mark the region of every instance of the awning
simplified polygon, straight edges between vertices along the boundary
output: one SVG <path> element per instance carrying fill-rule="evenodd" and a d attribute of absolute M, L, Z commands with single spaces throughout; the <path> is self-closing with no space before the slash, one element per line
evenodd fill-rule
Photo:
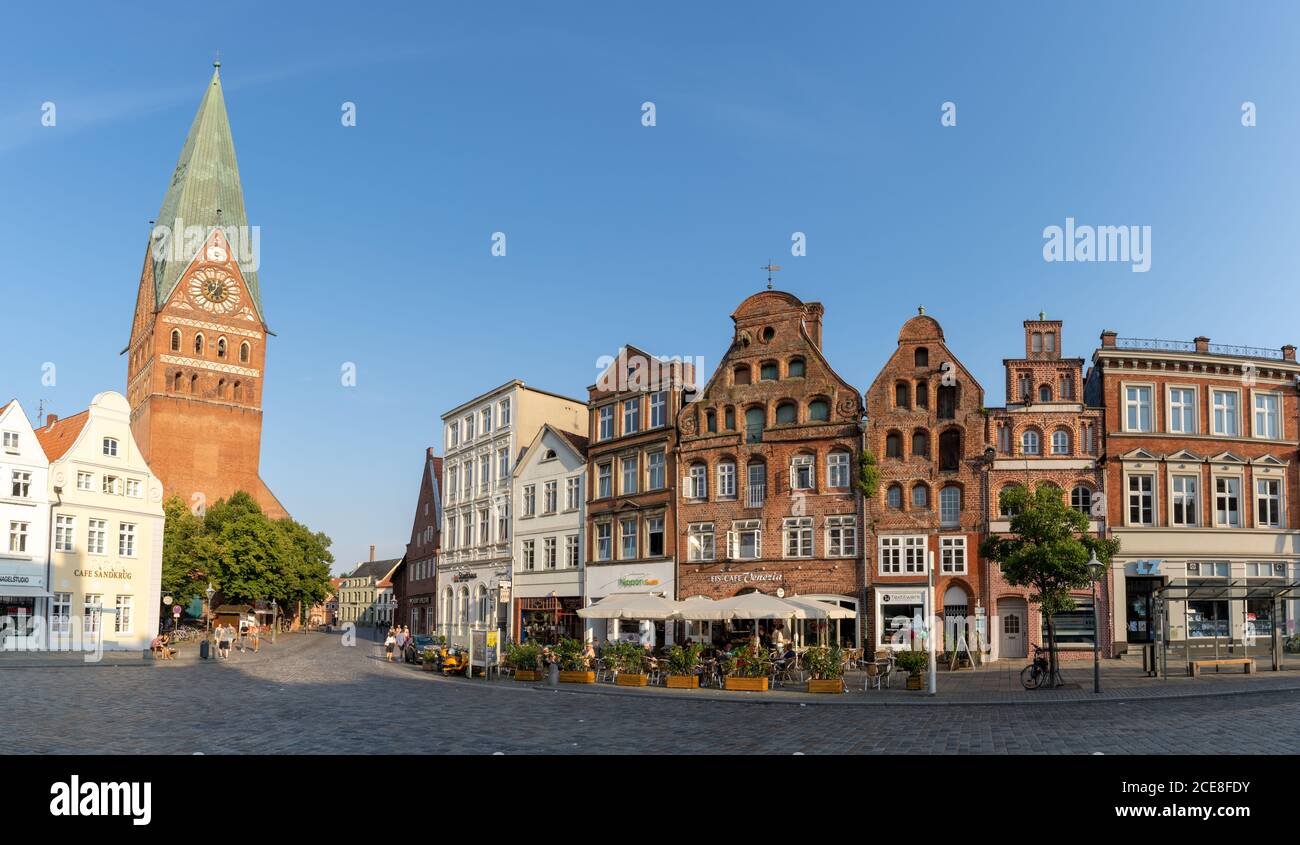
<path fill-rule="evenodd" d="M 1192 601 L 1237 600 L 1288 598 L 1300 598 L 1300 582 L 1288 582 L 1284 579 L 1227 580 L 1225 579 L 1176 579 L 1152 591 L 1165 600 Z"/>

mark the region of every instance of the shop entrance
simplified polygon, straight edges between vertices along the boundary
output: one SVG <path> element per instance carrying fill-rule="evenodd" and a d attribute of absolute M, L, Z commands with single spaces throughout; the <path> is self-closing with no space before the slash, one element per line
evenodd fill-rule
<path fill-rule="evenodd" d="M 1154 620 L 1154 603 L 1156 592 L 1164 581 L 1160 577 L 1127 577 L 1125 585 L 1127 599 L 1126 610 L 1126 642 L 1133 644 L 1153 643 L 1155 639 Z"/>

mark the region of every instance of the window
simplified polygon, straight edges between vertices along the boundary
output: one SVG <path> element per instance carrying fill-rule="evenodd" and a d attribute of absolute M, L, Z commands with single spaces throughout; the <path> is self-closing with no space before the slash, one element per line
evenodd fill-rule
<path fill-rule="evenodd" d="M 58 635 L 66 636 L 70 634 L 71 602 L 71 592 L 57 592 L 53 594 L 52 607 L 51 632 Z"/>
<path fill-rule="evenodd" d="M 1017 394 L 1023 401 L 1028 402 L 1031 397 L 1031 376 L 1027 373 L 1019 373 L 1017 380 Z"/>
<path fill-rule="evenodd" d="M 896 484 L 890 486 L 887 491 L 886 501 L 888 509 L 898 510 L 902 508 L 902 487 Z"/>
<path fill-rule="evenodd" d="M 1070 436 L 1068 432 L 1064 430 L 1059 430 L 1053 433 L 1052 440 L 1052 453 L 1056 455 L 1065 455 L 1070 453 Z"/>
<path fill-rule="evenodd" d="M 765 416 L 764 409 L 760 408 L 750 408 L 745 411 L 746 439 L 746 443 L 757 443 L 762 442 L 763 431 L 765 423 Z"/>
<path fill-rule="evenodd" d="M 1197 526 L 1198 498 L 1198 478 L 1194 475 L 1174 475 L 1171 480 L 1172 524 L 1178 526 Z"/>
<path fill-rule="evenodd" d="M 1038 391 L 1038 402 L 1052 402 L 1052 390 L 1050 385 L 1044 384 L 1039 386 Z"/>
<path fill-rule="evenodd" d="M 941 433 L 939 439 L 939 470 L 944 471 L 955 471 L 959 469 L 962 455 L 961 432 L 958 428 L 948 428 Z"/>
<path fill-rule="evenodd" d="M 498 541 L 507 541 L 510 537 L 510 505 L 509 501 L 503 500 L 498 503 L 497 512 L 497 533 Z"/>
<path fill-rule="evenodd" d="M 929 508 L 929 488 L 923 484 L 917 484 L 912 488 L 911 503 L 913 509 L 925 510 Z"/>
<path fill-rule="evenodd" d="M 760 380 L 767 381 L 776 381 L 779 377 L 779 370 L 777 362 L 763 362 L 760 367 Z"/>
<path fill-rule="evenodd" d="M 1002 488 L 999 494 L 999 515 L 1005 518 L 1009 518 L 1017 515 L 1019 511 L 1018 507 L 1011 506 L 1006 502 L 1005 497 L 1010 491 L 1022 487 L 1018 484 L 1008 484 Z"/>
<path fill-rule="evenodd" d="M 624 495 L 634 494 L 638 492 L 638 460 L 636 456 L 630 456 L 621 458 L 621 493 Z"/>
<path fill-rule="evenodd" d="M 1086 454 L 1095 454 L 1095 440 L 1094 436 L 1095 426 L 1094 422 L 1083 422 L 1082 427 L 1084 442 L 1083 449 Z"/>
<path fill-rule="evenodd" d="M 706 431 L 709 433 L 717 433 L 717 419 L 716 410 L 710 409 L 705 411 L 706 427 Z"/>
<path fill-rule="evenodd" d="M 1212 394 L 1213 434 L 1237 437 L 1239 433 L 1238 412 L 1238 393 L 1234 391 L 1220 390 L 1214 390 Z"/>
<path fill-rule="evenodd" d="M 577 568 L 579 565 L 579 538 L 577 534 L 565 536 L 565 564 L 566 568 Z"/>
<path fill-rule="evenodd" d="M 638 397 L 625 400 L 623 404 L 623 434 L 631 434 L 640 431 L 640 399 Z"/>
<path fill-rule="evenodd" d="M 11 496 L 19 498 L 29 498 L 31 475 L 30 471 L 23 471 L 13 470 L 11 473 Z"/>
<path fill-rule="evenodd" d="M 1042 333 L 1038 332 L 1033 332 L 1031 335 L 1031 352 L 1041 352 L 1043 347 Z"/>
<path fill-rule="evenodd" d="M 1256 479 L 1257 516 L 1256 525 L 1260 527 L 1280 527 L 1281 484 L 1279 479 Z"/>
<path fill-rule="evenodd" d="M 1125 391 L 1125 431 L 1148 432 L 1152 431 L 1151 400 L 1152 387 L 1147 386 L 1126 386 Z"/>
<path fill-rule="evenodd" d="M 558 503 L 558 481 L 546 481 L 543 486 L 543 514 L 553 514 L 557 511 Z"/>
<path fill-rule="evenodd" d="M 472 462 L 466 462 L 462 467 L 463 489 L 462 487 L 463 494 L 466 499 L 472 498 L 473 491 L 474 469 Z"/>
<path fill-rule="evenodd" d="M 834 488 L 848 488 L 850 484 L 850 456 L 848 452 L 836 451 L 829 454 L 827 460 L 827 470 L 828 486 Z"/>
<path fill-rule="evenodd" d="M 575 476 L 566 479 L 566 510 L 576 510 L 580 507 L 581 501 L 581 479 Z"/>
<path fill-rule="evenodd" d="M 509 426 L 511 422 L 511 402 L 510 398 L 505 398 L 498 403 L 498 428 L 503 428 Z"/>
<path fill-rule="evenodd" d="M 28 522 L 12 521 L 9 524 L 9 552 L 14 553 L 25 554 L 27 550 L 27 538 L 30 525 Z"/>
<path fill-rule="evenodd" d="M 895 385 L 895 407 L 901 409 L 906 409 L 910 408 L 910 403 L 911 391 L 907 382 L 899 382 Z"/>
<path fill-rule="evenodd" d="M 936 418 L 941 419 L 955 419 L 957 407 L 959 403 L 959 387 L 955 385 L 941 385 L 936 392 L 937 401 Z"/>
<path fill-rule="evenodd" d="M 132 629 L 132 597 L 120 595 L 116 597 L 116 616 L 114 624 L 114 629 L 115 633 L 130 633 Z"/>
<path fill-rule="evenodd" d="M 492 409 L 490 406 L 481 410 L 480 415 L 480 428 L 483 434 L 489 434 L 492 430 L 492 424 L 493 420 L 492 413 Z"/>
<path fill-rule="evenodd" d="M 1285 563 L 1277 563 L 1261 562 L 1259 563 L 1248 563 L 1246 566 L 1246 575 L 1249 577 L 1285 577 L 1286 567 Z"/>
<path fill-rule="evenodd" d="M 555 537 L 546 537 L 544 540 L 544 553 L 545 569 L 554 571 L 557 567 L 557 543 Z"/>
<path fill-rule="evenodd" d="M 65 515 L 57 515 L 55 521 L 54 547 L 56 551 L 70 552 L 74 550 L 74 537 L 75 521 L 74 517 Z"/>
<path fill-rule="evenodd" d="M 599 465 L 597 469 L 597 498 L 607 498 L 612 496 L 612 464 L 607 462 Z"/>
<path fill-rule="evenodd" d="M 620 558 L 625 560 L 637 558 L 637 526 L 635 518 L 620 520 Z"/>
<path fill-rule="evenodd" d="M 1196 409 L 1195 390 L 1188 388 L 1169 388 L 1169 411 L 1168 430 L 1173 433 L 1196 433 L 1195 415 Z"/>
<path fill-rule="evenodd" d="M 713 561 L 715 556 L 715 530 L 714 523 L 696 523 L 688 526 L 688 561 Z"/>
<path fill-rule="evenodd" d="M 523 489 L 522 494 L 523 498 L 522 503 L 522 511 L 521 516 L 526 517 L 531 517 L 535 515 L 535 485 L 526 485 Z"/>
<path fill-rule="evenodd" d="M 954 486 L 948 486 L 941 489 L 940 494 L 940 524 L 944 527 L 955 527 L 959 525 L 961 505 L 961 488 Z"/>
<path fill-rule="evenodd" d="M 856 516 L 831 516 L 826 518 L 826 536 L 827 554 L 832 557 L 851 557 L 856 555 Z"/>
<path fill-rule="evenodd" d="M 910 536 L 893 535 L 879 537 L 879 570 L 881 575 L 914 574 L 923 574 L 925 570 L 926 537 L 922 535 Z"/>
<path fill-rule="evenodd" d="M 1230 565 L 1226 562 L 1189 562 L 1187 565 L 1187 572 L 1189 576 L 1204 577 L 1227 577 L 1230 573 Z"/>
<path fill-rule="evenodd" d="M 695 463 L 690 466 L 688 471 L 686 488 L 686 497 L 690 499 L 707 499 L 707 466 L 702 463 Z"/>
<path fill-rule="evenodd" d="M 914 366 L 919 367 L 928 367 L 929 365 L 928 347 L 918 347 L 914 352 Z"/>
<path fill-rule="evenodd" d="M 967 573 L 966 556 L 966 537 L 940 537 L 940 553 L 941 573 L 947 575 L 962 575 Z"/>
<path fill-rule="evenodd" d="M 817 399 L 809 403 L 808 410 L 808 419 L 811 421 L 829 421 L 829 404 L 824 400 Z"/>
<path fill-rule="evenodd" d="M 203 355 L 205 344 L 205 340 L 202 333 L 197 333 L 194 342 L 194 354 Z"/>
<path fill-rule="evenodd" d="M 181 334 L 179 330 L 175 329 L 170 332 L 170 351 L 175 352 L 179 352 L 181 347 Z"/>
<path fill-rule="evenodd" d="M 921 380 L 916 383 L 915 388 L 915 405 L 917 409 L 929 409 L 929 398 L 928 382 Z"/>
<path fill-rule="evenodd" d="M 464 434 L 466 441 L 472 440 L 475 436 L 475 416 L 471 414 L 463 419 Z"/>
<path fill-rule="evenodd" d="M 783 520 L 785 558 L 810 558 L 813 554 L 813 517 L 796 517 Z"/>
<path fill-rule="evenodd" d="M 595 526 L 596 530 L 596 559 L 602 561 L 607 561 L 611 560 L 611 537 L 612 525 L 609 523 L 600 523 Z"/>
<path fill-rule="evenodd" d="M 249 342 L 242 342 L 240 348 L 240 353 L 239 358 L 241 363 L 248 363 L 251 356 L 251 348 Z"/>
<path fill-rule="evenodd" d="M 791 358 L 788 364 L 787 369 L 789 378 L 805 377 L 805 362 L 803 358 Z"/>
<path fill-rule="evenodd" d="M 902 458 L 901 435 L 897 432 L 891 432 L 886 436 L 885 451 L 886 457 L 893 458 Z"/>
<path fill-rule="evenodd" d="M 778 404 L 776 410 L 776 424 L 792 424 L 797 422 L 797 406 L 792 402 L 785 401 Z"/>
<path fill-rule="evenodd" d="M 1153 525 L 1153 475 L 1133 475 L 1128 478 L 1128 495 L 1129 525 Z"/>
<path fill-rule="evenodd" d="M 448 546 L 455 547 L 458 535 L 457 533 L 458 519 L 456 515 L 452 514 L 447 516 L 446 520 L 447 530 Z"/>
<path fill-rule="evenodd" d="M 650 394 L 649 401 L 649 412 L 650 416 L 649 425 L 650 428 L 656 428 L 664 426 L 667 420 L 666 414 L 667 398 L 667 394 L 665 390 Z"/>
<path fill-rule="evenodd" d="M 225 337 L 219 337 L 217 341 L 217 358 L 225 358 L 227 351 L 227 342 Z"/>
<path fill-rule="evenodd" d="M 1088 596 L 1074 596 L 1075 606 L 1073 610 L 1060 612 L 1054 615 L 1054 625 L 1056 629 L 1056 637 L 1058 644 L 1080 645 L 1092 645 L 1094 641 L 1096 616 L 1092 598 Z"/>
<path fill-rule="evenodd" d="M 1022 433 L 1021 442 L 1021 449 L 1023 454 L 1028 455 L 1038 455 L 1040 452 L 1040 442 L 1038 432 L 1033 430 L 1027 430 Z"/>
<path fill-rule="evenodd" d="M 1073 387 L 1073 379 L 1071 375 L 1063 374 L 1058 379 L 1059 384 L 1058 391 L 1060 398 L 1064 400 L 1072 399 L 1074 394 Z"/>
<path fill-rule="evenodd" d="M 762 506 L 765 500 L 766 488 L 766 464 L 758 462 L 752 462 L 747 467 L 747 491 L 746 506 L 753 508 Z"/>
<path fill-rule="evenodd" d="M 756 559 L 761 556 L 761 521 L 756 520 L 734 522 L 730 542 L 731 549 L 730 556 L 736 559 L 749 560 Z"/>
<path fill-rule="evenodd" d="M 117 476 L 105 475 L 102 480 L 102 493 L 112 495 L 121 495 L 122 491 L 122 482 Z"/>
<path fill-rule="evenodd" d="M 1085 515 L 1090 515 L 1091 511 L 1092 497 L 1092 492 L 1089 487 L 1082 485 L 1076 485 L 1071 492 L 1071 507 L 1077 511 Z"/>
<path fill-rule="evenodd" d="M 1254 436 L 1259 438 L 1274 439 L 1280 439 L 1279 396 L 1275 394 L 1256 393 L 1254 397 L 1255 414 L 1254 419 Z"/>
<path fill-rule="evenodd" d="M 486 492 L 489 488 L 491 477 L 491 456 L 486 454 L 479 457 L 478 478 L 479 490 L 481 493 Z"/>
<path fill-rule="evenodd" d="M 1052 353 L 1055 349 L 1055 332 L 1046 332 L 1044 335 L 1045 350 Z"/>
<path fill-rule="evenodd" d="M 106 521 L 101 519 L 88 519 L 87 553 L 95 555 L 105 555 Z"/>
<path fill-rule="evenodd" d="M 118 454 L 118 440 L 110 437 L 103 438 L 102 447 L 102 454 L 109 457 L 116 457 Z"/>
<path fill-rule="evenodd" d="M 793 456 L 791 467 L 791 488 L 798 490 L 809 490 L 814 488 L 815 482 L 814 460 L 813 456 L 804 454 Z"/>
<path fill-rule="evenodd" d="M 1231 477 L 1216 477 L 1215 482 L 1216 525 L 1223 527 L 1241 527 L 1240 502 L 1240 479 Z"/>
<path fill-rule="evenodd" d="M 449 448 L 459 446 L 459 422 L 452 422 L 448 424 L 448 436 Z"/>
<path fill-rule="evenodd" d="M 472 513 L 465 513 L 463 520 L 463 531 L 462 538 L 464 547 L 471 547 L 475 544 L 474 539 L 474 526 Z"/>
<path fill-rule="evenodd" d="M 85 594 L 83 608 L 83 634 L 96 635 L 99 631 L 103 599 L 102 594 Z"/>
<path fill-rule="evenodd" d="M 660 557 L 664 555 L 664 516 L 659 516 L 646 517 L 647 547 L 647 557 Z"/>
<path fill-rule="evenodd" d="M 598 425 L 599 439 L 603 441 L 611 439 L 614 435 L 613 428 L 613 417 L 614 409 L 612 405 L 606 405 L 598 408 Z"/>
<path fill-rule="evenodd" d="M 929 457 L 929 436 L 927 432 L 919 430 L 913 433 L 912 437 L 911 452 L 913 457 Z"/>
<path fill-rule="evenodd" d="M 733 383 L 736 385 L 746 385 L 751 384 L 751 371 L 748 365 L 741 364 L 735 367 L 733 371 Z"/>

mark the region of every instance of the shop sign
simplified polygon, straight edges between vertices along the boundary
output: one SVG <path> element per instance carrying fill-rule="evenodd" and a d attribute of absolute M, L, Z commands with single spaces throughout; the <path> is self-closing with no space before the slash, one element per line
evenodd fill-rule
<path fill-rule="evenodd" d="M 413 597 L 408 599 L 408 603 L 413 605 L 418 604 L 427 604 L 431 600 L 429 596 L 421 596 L 419 597 Z"/>
<path fill-rule="evenodd" d="M 45 579 L 43 573 L 32 574 L 18 573 L 0 573 L 0 588 L 7 586 L 27 586 L 41 588 L 45 587 Z"/>
<path fill-rule="evenodd" d="M 881 604 L 923 604 L 925 600 L 925 590 L 902 590 L 879 594 Z"/>
<path fill-rule="evenodd" d="M 620 576 L 617 580 L 618 586 L 623 587 L 652 586 L 656 586 L 660 584 L 660 580 L 643 573 L 636 573 L 625 576 Z"/>
<path fill-rule="evenodd" d="M 707 580 L 712 583 L 740 583 L 763 582 L 784 582 L 784 574 L 779 572 L 734 572 L 730 573 L 722 573 L 708 576 Z"/>
<path fill-rule="evenodd" d="M 470 581 L 478 578 L 477 574 L 473 572 L 461 572 L 455 574 L 452 580 L 457 583 Z"/>
<path fill-rule="evenodd" d="M 1162 561 L 1158 560 L 1140 560 L 1134 561 L 1136 575 L 1159 575 Z"/>
<path fill-rule="evenodd" d="M 123 568 L 121 569 L 75 569 L 74 573 L 75 577 L 101 579 L 120 580 L 132 580 L 132 573 L 127 569 Z"/>

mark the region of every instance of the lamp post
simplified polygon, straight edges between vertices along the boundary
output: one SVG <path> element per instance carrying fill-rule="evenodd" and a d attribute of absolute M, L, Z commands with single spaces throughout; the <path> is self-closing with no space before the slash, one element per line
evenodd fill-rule
<path fill-rule="evenodd" d="M 207 599 L 208 608 L 207 617 L 207 629 L 209 636 L 211 632 L 212 602 L 212 598 L 216 591 L 215 590 L 211 582 L 210 581 L 205 592 Z"/>
<path fill-rule="evenodd" d="M 1100 621 L 1099 608 L 1097 600 L 1097 585 L 1106 570 L 1106 565 L 1099 561 L 1094 551 L 1086 565 L 1091 584 L 1094 614 L 1094 694 L 1100 694 L 1100 666 L 1099 661 Z"/>
<path fill-rule="evenodd" d="M 276 641 L 276 633 L 278 626 L 278 605 L 276 599 L 273 598 L 271 603 L 272 607 L 273 617 L 272 622 L 271 639 L 273 645 Z"/>

